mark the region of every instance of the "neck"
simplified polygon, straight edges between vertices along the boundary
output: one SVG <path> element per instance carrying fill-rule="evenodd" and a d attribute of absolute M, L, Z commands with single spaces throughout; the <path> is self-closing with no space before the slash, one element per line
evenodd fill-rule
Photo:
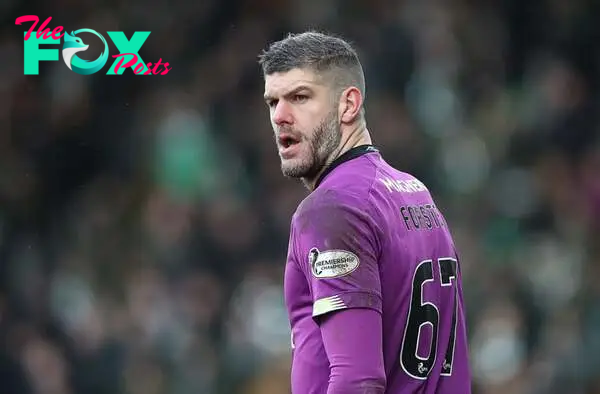
<path fill-rule="evenodd" d="M 308 178 L 303 178 L 302 180 L 305 185 L 310 191 L 314 190 L 317 181 L 323 173 L 331 164 L 335 160 L 351 149 L 358 146 L 372 144 L 370 134 L 364 123 L 353 129 L 351 132 L 347 133 L 345 139 L 343 136 L 341 142 L 337 149 L 330 155 L 321 169 L 314 177 Z"/>

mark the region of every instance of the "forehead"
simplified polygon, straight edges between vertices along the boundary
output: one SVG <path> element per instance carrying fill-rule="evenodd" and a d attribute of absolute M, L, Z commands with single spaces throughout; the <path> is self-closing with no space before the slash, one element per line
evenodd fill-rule
<path fill-rule="evenodd" d="M 275 97 L 276 96 L 285 94 L 290 91 L 299 87 L 317 88 L 318 86 L 322 86 L 322 82 L 315 72 L 309 69 L 302 68 L 297 68 L 284 72 L 277 72 L 265 76 L 265 96 Z"/>

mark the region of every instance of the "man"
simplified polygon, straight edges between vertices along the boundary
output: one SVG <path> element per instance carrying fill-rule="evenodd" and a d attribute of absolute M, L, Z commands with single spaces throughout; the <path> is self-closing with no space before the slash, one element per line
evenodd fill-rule
<path fill-rule="evenodd" d="M 470 394 L 470 382 L 464 308 L 457 254 L 447 225 L 424 184 L 387 164 L 373 145 L 366 126 L 363 102 L 365 95 L 364 74 L 355 50 L 342 39 L 315 32 L 305 32 L 273 43 L 260 57 L 265 83 L 265 100 L 268 107 L 284 176 L 301 179 L 311 192 L 299 206 L 292 220 L 285 279 L 285 297 L 292 329 L 292 394 L 378 394 L 383 393 Z"/>

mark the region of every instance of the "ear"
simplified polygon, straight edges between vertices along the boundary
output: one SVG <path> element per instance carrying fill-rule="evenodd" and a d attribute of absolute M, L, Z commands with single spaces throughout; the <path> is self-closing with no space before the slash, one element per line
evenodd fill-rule
<path fill-rule="evenodd" d="M 360 112 L 363 102 L 363 98 L 361 93 L 359 89 L 355 87 L 349 87 L 342 92 L 340 97 L 339 108 L 339 118 L 342 123 L 351 123 L 356 120 Z"/>

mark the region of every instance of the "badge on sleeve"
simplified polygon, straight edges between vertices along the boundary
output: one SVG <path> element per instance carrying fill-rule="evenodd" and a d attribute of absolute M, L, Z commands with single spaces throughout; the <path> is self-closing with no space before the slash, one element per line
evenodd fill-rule
<path fill-rule="evenodd" d="M 309 251 L 308 258 L 313 276 L 320 279 L 335 278 L 347 275 L 351 273 L 357 269 L 359 265 L 359 259 L 354 253 L 343 250 L 330 250 L 321 252 L 317 248 L 313 248 Z"/>

